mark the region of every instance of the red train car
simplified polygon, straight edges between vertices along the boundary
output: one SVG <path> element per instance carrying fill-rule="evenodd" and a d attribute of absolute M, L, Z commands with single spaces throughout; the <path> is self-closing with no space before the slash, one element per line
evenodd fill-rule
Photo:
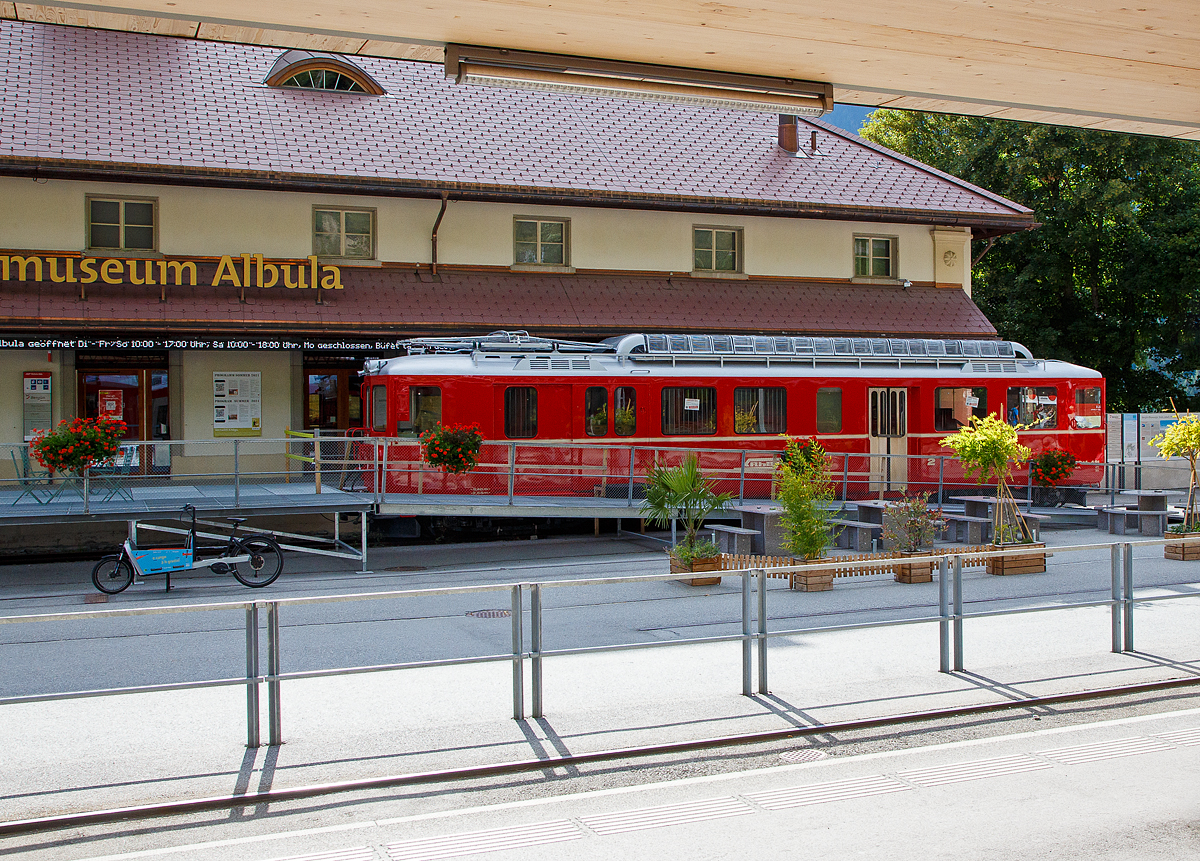
<path fill-rule="evenodd" d="M 1034 359 L 1022 345 L 1005 341 L 710 335 L 630 334 L 598 343 L 566 342 L 500 331 L 481 337 L 416 339 L 408 343 L 409 355 L 367 363 L 363 388 L 366 434 L 409 439 L 436 424 L 478 424 L 486 441 L 538 442 L 551 449 L 586 444 L 627 447 L 728 449 L 773 452 L 783 449 L 783 435 L 816 437 L 835 456 L 835 468 L 859 475 L 871 493 L 935 486 L 946 466 L 939 440 L 976 416 L 997 415 L 1028 428 L 1019 437 L 1036 452 L 1059 446 L 1084 462 L 1104 461 L 1104 381 L 1098 372 L 1061 361 Z M 1083 482 L 1099 478 L 1100 467 L 1078 473 Z"/>

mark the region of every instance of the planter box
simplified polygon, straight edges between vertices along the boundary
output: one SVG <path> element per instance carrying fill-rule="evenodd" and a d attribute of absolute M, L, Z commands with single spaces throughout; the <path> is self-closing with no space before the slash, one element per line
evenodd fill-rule
<path fill-rule="evenodd" d="M 1042 573 L 1046 571 L 1045 553 L 1028 553 L 1019 555 L 1005 555 L 986 558 L 986 573 L 996 575 L 1006 575 L 1036 573 Z M 998 551 L 1007 548 L 1033 549 L 1045 547 L 1044 543 L 1032 543 L 1015 545 L 992 545 L 988 547 L 989 551 Z"/>
<path fill-rule="evenodd" d="M 810 592 L 817 591 L 826 591 L 832 588 L 835 571 L 832 567 L 828 568 L 813 567 L 800 572 L 796 572 L 790 575 L 790 586 L 793 590 Z M 818 560 L 810 560 L 814 562 L 831 561 L 828 557 Z"/>
<path fill-rule="evenodd" d="M 918 583 L 932 582 L 932 572 L 934 560 L 928 559 L 921 562 L 901 562 L 896 564 L 894 578 L 896 582 L 911 584 Z M 923 551 L 909 552 L 901 551 L 901 557 L 928 555 Z"/>
<path fill-rule="evenodd" d="M 722 565 L 721 556 L 707 558 L 695 559 L 689 564 L 681 563 L 671 555 L 670 560 L 670 570 L 672 574 L 694 574 L 699 572 L 720 572 Z M 707 586 L 720 584 L 721 578 L 718 573 L 717 576 L 696 576 L 685 578 L 680 581 L 693 586 Z"/>
<path fill-rule="evenodd" d="M 1180 543 L 1169 543 L 1164 546 L 1164 559 L 1180 561 L 1200 561 L 1200 541 L 1188 544 Z M 1200 532 L 1193 532 L 1189 533 L 1174 533 L 1171 537 L 1191 538 L 1200 539 Z"/>

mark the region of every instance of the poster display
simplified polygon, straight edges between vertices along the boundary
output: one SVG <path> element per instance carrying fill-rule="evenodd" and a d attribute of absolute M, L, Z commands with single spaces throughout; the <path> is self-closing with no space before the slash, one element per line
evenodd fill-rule
<path fill-rule="evenodd" d="M 116 390 L 99 390 L 98 395 L 98 409 L 99 417 L 113 419 L 123 419 L 123 390 Z"/>
<path fill-rule="evenodd" d="M 24 372 L 23 389 L 23 437 L 26 442 L 31 441 L 36 431 L 48 431 L 52 429 L 52 372 Z"/>
<path fill-rule="evenodd" d="M 261 419 L 261 372 L 214 372 L 214 437 L 258 437 L 262 436 Z"/>

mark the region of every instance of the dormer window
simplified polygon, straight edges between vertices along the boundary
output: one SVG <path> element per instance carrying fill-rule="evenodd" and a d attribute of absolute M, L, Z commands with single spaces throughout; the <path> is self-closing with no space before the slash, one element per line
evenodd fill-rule
<path fill-rule="evenodd" d="M 385 91 L 369 74 L 339 55 L 297 50 L 284 52 L 274 64 L 265 81 L 268 86 L 286 88 L 380 95 Z"/>

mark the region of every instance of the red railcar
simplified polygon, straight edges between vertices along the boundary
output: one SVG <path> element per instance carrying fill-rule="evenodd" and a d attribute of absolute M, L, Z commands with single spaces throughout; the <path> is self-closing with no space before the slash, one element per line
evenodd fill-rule
<path fill-rule="evenodd" d="M 398 439 L 388 461 L 412 456 L 414 436 L 435 425 L 478 424 L 488 442 L 538 442 L 542 458 L 580 459 L 580 446 L 725 449 L 772 454 L 755 460 L 767 470 L 788 436 L 815 436 L 835 458 L 835 470 L 853 474 L 872 493 L 934 486 L 944 476 L 946 451 L 938 441 L 976 416 L 994 413 L 1027 428 L 1019 436 L 1034 452 L 1059 447 L 1092 464 L 1104 460 L 1104 382 L 1099 372 L 1060 361 L 1034 359 L 1023 346 L 1005 341 L 787 337 L 724 335 L 628 335 L 598 343 L 555 341 L 504 331 L 481 337 L 420 339 L 408 342 L 409 355 L 367 363 L 363 388 L 366 434 Z M 388 477 L 386 491 L 413 491 L 404 472 Z M 1098 480 L 1101 467 L 1084 467 L 1076 474 L 1081 483 Z M 433 477 L 423 477 L 423 492 L 440 489 Z"/>

